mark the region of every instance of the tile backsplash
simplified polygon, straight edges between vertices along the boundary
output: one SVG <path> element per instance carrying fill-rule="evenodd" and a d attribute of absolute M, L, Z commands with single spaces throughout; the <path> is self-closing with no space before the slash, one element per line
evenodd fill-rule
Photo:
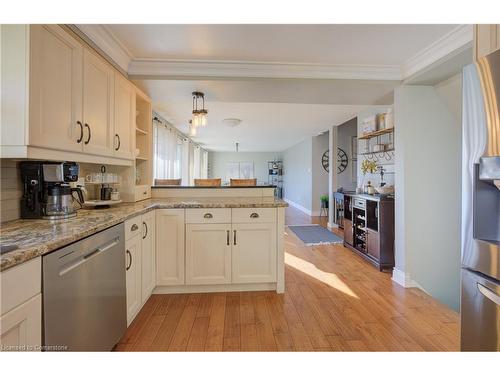
<path fill-rule="evenodd" d="M 0 223 L 8 221 L 15 220 L 20 218 L 20 202 L 23 192 L 23 188 L 20 175 L 20 161 L 16 161 L 11 159 L 0 159 L 0 168 L 1 172 L 0 187 Z M 130 167 L 110 166 L 106 165 L 106 172 L 117 173 L 119 176 L 120 185 L 114 185 L 121 191 L 126 191 L 129 186 L 134 186 L 133 175 Z M 87 174 L 100 171 L 101 164 L 79 163 L 80 167 L 80 171 L 79 176 L 84 179 Z M 87 199 L 99 199 L 99 185 L 87 185 Z"/>
<path fill-rule="evenodd" d="M 19 162 L 9 159 L 0 159 L 0 222 L 3 222 L 13 220 L 20 218 L 20 201 L 23 191 L 20 175 Z"/>

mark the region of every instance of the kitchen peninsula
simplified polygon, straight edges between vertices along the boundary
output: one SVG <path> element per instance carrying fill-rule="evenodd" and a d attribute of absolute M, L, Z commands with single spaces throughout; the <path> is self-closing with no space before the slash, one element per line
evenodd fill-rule
<path fill-rule="evenodd" d="M 20 219 L 3 224 L 0 239 L 2 248 L 12 247 L 16 249 L 2 254 L 1 261 L 2 281 L 21 275 L 36 284 L 32 289 L 43 293 L 39 277 L 32 277 L 22 272 L 25 267 L 26 272 L 40 274 L 43 256 L 114 226 L 124 224 L 125 252 L 122 257 L 126 267 L 127 318 L 129 325 L 151 294 L 223 291 L 275 290 L 279 293 L 284 293 L 284 253 L 283 246 L 285 201 L 274 197 L 273 187 L 231 188 L 185 188 L 169 189 L 152 187 L 152 199 L 131 203 L 124 203 L 105 209 L 83 209 L 78 211 L 77 217 L 66 221 L 30 220 Z"/>

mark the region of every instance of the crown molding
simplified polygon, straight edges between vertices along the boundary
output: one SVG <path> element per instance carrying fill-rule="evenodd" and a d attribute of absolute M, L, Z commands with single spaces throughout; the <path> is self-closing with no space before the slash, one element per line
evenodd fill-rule
<path fill-rule="evenodd" d="M 128 71 L 130 77 L 136 79 L 147 78 L 152 79 L 217 77 L 222 78 L 268 78 L 291 79 L 295 78 L 310 79 L 355 79 L 378 80 L 401 80 L 400 66 L 354 65 L 325 65 L 317 64 L 273 63 L 238 61 L 184 60 L 144 59 L 132 59 Z"/>
<path fill-rule="evenodd" d="M 473 38 L 473 25 L 459 25 L 448 33 L 423 49 L 401 65 L 401 77 L 403 80 L 415 74 L 443 58 L 460 52 L 472 46 Z"/>
<path fill-rule="evenodd" d="M 97 46 L 121 69 L 125 72 L 128 72 L 129 66 L 132 59 L 132 54 L 105 25 L 89 24 L 79 24 L 74 25 Z"/>

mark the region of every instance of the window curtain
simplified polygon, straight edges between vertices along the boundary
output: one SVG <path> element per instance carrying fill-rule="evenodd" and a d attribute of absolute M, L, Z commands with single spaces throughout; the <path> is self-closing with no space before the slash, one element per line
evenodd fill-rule
<path fill-rule="evenodd" d="M 175 131 L 169 126 L 158 121 L 154 121 L 154 126 L 154 172 L 154 177 L 160 179 L 171 179 L 180 178 L 180 155 L 178 155 L 178 136 L 176 131 Z"/>
<path fill-rule="evenodd" d="M 208 151 L 204 150 L 202 150 L 201 171 L 201 178 L 208 178 Z"/>

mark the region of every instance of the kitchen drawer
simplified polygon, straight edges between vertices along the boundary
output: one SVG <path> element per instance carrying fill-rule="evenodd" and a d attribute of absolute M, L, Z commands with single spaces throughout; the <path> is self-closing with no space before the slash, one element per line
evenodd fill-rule
<path fill-rule="evenodd" d="M 196 224 L 225 223 L 231 223 L 231 208 L 220 208 L 208 209 L 202 208 L 200 209 L 196 208 L 191 209 L 186 209 L 186 223 L 192 224 Z"/>
<path fill-rule="evenodd" d="M 0 311 L 0 315 L 2 315 L 25 302 L 41 292 L 42 273 L 41 264 L 41 257 L 38 257 L 29 261 L 6 270 L 0 273 L 1 298 Z"/>
<path fill-rule="evenodd" d="M 366 200 L 357 198 L 354 198 L 354 207 L 365 210 L 364 209 L 366 208 Z"/>
<path fill-rule="evenodd" d="M 142 229 L 142 224 L 141 215 L 136 216 L 136 217 L 129 219 L 125 221 L 125 241 L 129 241 L 128 240 L 133 238 L 136 236 L 141 234 Z"/>
<path fill-rule="evenodd" d="M 233 208 L 232 211 L 232 221 L 235 223 L 267 223 L 276 222 L 276 208 Z"/>
<path fill-rule="evenodd" d="M 151 198 L 151 187 L 147 185 L 139 185 L 135 187 L 135 201 L 138 201 L 146 199 Z"/>

